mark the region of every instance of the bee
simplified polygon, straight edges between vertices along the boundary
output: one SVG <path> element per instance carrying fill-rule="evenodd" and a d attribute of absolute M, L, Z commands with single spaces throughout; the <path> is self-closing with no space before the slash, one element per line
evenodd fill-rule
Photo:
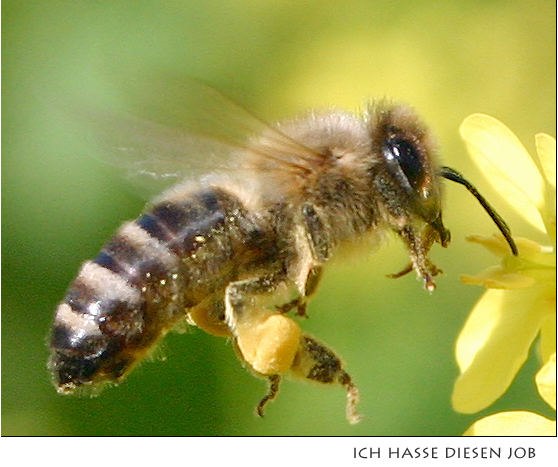
<path fill-rule="evenodd" d="M 212 335 L 230 338 L 239 358 L 257 375 L 268 380 L 268 390 L 255 409 L 262 417 L 266 404 L 277 396 L 282 376 L 288 374 L 326 385 L 340 385 L 346 390 L 346 415 L 349 422 L 358 423 L 359 391 L 338 355 L 319 340 L 305 333 L 288 312 L 305 317 L 308 302 L 317 289 L 325 265 L 346 245 L 366 237 L 378 242 L 386 231 L 394 232 L 407 247 L 410 263 L 392 278 L 415 271 L 429 292 L 435 289 L 434 277 L 441 272 L 427 257 L 435 242 L 446 248 L 451 237 L 442 220 L 442 182 L 444 178 L 464 185 L 480 202 L 506 238 L 514 254 L 518 253 L 507 225 L 461 173 L 439 164 L 433 133 L 409 106 L 384 100 L 369 102 L 361 116 L 340 110 L 316 112 L 271 126 L 222 97 L 218 92 L 200 85 L 201 92 L 230 110 L 217 114 L 220 130 L 205 133 L 189 128 L 175 131 L 143 120 L 112 125 L 113 135 L 125 138 L 111 145 L 117 153 L 139 153 L 149 165 L 164 151 L 180 156 L 195 154 L 195 160 L 211 159 L 217 152 L 227 153 L 228 167 L 194 179 L 183 180 L 154 199 L 139 217 L 123 224 L 95 258 L 84 263 L 55 313 L 50 344 L 49 364 L 58 393 L 66 394 L 121 381 L 172 330 L 186 321 Z"/>

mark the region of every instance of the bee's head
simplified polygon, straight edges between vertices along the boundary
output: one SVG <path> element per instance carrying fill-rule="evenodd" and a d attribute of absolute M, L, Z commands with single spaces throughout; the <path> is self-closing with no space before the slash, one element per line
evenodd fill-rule
<path fill-rule="evenodd" d="M 450 232 L 444 226 L 442 221 L 441 202 L 442 193 L 441 178 L 464 185 L 477 199 L 504 236 L 513 254 L 517 255 L 518 251 L 508 227 L 504 221 L 477 190 L 458 172 L 448 167 L 439 167 L 437 160 L 437 151 L 432 134 L 409 107 L 381 102 L 370 106 L 367 116 L 371 135 L 373 153 L 379 156 L 380 163 L 373 166 L 372 182 L 383 201 L 389 222 L 394 230 L 401 232 L 404 228 L 422 232 L 422 240 L 426 250 L 435 240 L 445 247 L 450 242 Z"/>
<path fill-rule="evenodd" d="M 434 234 L 435 240 L 445 246 L 449 243 L 450 232 L 443 226 L 441 210 L 441 184 L 438 176 L 437 151 L 433 137 L 430 131 L 408 106 L 396 105 L 382 101 L 370 105 L 367 116 L 371 136 L 372 152 L 378 156 L 379 162 L 373 165 L 372 183 L 380 198 L 388 221 L 394 230 L 399 231 L 413 224 L 417 228 L 426 226 L 429 235 Z"/>

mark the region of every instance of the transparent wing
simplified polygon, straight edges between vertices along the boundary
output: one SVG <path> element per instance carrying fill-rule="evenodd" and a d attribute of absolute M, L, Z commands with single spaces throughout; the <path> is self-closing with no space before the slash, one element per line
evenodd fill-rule
<path fill-rule="evenodd" d="M 177 80 L 166 77 L 161 79 L 129 83 L 118 93 L 123 99 L 122 107 L 126 112 L 108 109 L 113 106 L 85 105 L 79 112 L 79 117 L 84 123 L 96 148 L 97 156 L 106 163 L 124 169 L 133 183 L 142 187 L 149 186 L 149 192 L 153 192 L 184 178 L 195 178 L 205 173 L 224 170 L 239 172 L 257 170 L 261 177 L 263 172 L 283 171 L 296 176 L 305 176 L 323 156 L 268 124 L 209 86 L 190 78 Z"/>

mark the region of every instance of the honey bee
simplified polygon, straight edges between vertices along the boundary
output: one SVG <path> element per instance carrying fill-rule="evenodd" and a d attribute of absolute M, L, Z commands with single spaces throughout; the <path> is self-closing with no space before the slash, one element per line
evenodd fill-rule
<path fill-rule="evenodd" d="M 121 153 L 141 153 L 147 162 L 162 152 L 195 153 L 195 160 L 211 159 L 217 151 L 228 153 L 228 169 L 216 170 L 196 180 L 185 179 L 154 199 L 137 219 L 124 223 L 96 257 L 84 263 L 55 314 L 51 337 L 49 366 L 58 392 L 66 394 L 121 381 L 169 331 L 186 321 L 213 335 L 230 338 L 238 356 L 255 374 L 268 380 L 269 389 L 257 406 L 256 413 L 263 417 L 265 405 L 277 395 L 282 375 L 286 373 L 327 385 L 341 385 L 347 393 L 346 415 L 349 422 L 358 423 L 358 390 L 340 358 L 322 342 L 304 332 L 288 312 L 304 317 L 308 302 L 317 289 L 324 266 L 345 245 L 365 237 L 379 240 L 387 230 L 396 233 L 407 247 L 411 263 L 393 277 L 400 277 L 414 270 L 428 291 L 434 290 L 438 269 L 427 257 L 434 242 L 446 248 L 451 237 L 442 220 L 442 177 L 464 185 L 481 203 L 517 254 L 508 226 L 464 177 L 453 169 L 439 165 L 433 134 L 410 107 L 385 100 L 369 102 L 361 116 L 340 110 L 318 112 L 270 126 L 243 110 L 233 112 L 242 115 L 239 133 L 232 138 L 228 120 L 218 118 L 221 134 L 195 134 L 192 130 L 172 131 L 145 121 L 131 122 L 138 139 L 112 145 Z M 202 92 L 232 108 L 236 107 L 215 91 L 201 86 Z M 124 125 L 115 125 L 113 134 L 125 133 Z"/>

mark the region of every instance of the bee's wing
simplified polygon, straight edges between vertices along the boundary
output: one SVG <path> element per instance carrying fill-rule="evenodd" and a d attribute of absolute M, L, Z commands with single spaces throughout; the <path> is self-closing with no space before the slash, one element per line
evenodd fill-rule
<path fill-rule="evenodd" d="M 173 128 L 148 120 L 121 114 L 115 114 L 104 111 L 88 111 L 85 120 L 86 130 L 91 138 L 91 144 L 94 148 L 96 158 L 111 166 L 124 171 L 127 179 L 144 196 L 152 196 L 176 182 L 186 178 L 194 179 L 206 173 L 225 168 L 233 163 L 235 150 L 226 144 L 191 133 L 184 129 Z"/>
<path fill-rule="evenodd" d="M 147 86 L 129 86 L 125 93 L 128 100 L 124 107 L 130 109 L 126 114 L 114 111 L 88 109 L 80 112 L 85 125 L 90 130 L 100 158 L 107 163 L 122 168 L 141 185 L 151 185 L 152 190 L 159 189 L 183 178 L 195 178 L 204 173 L 222 170 L 240 172 L 258 170 L 263 177 L 262 171 L 280 171 L 302 176 L 312 170 L 316 160 L 323 156 L 268 124 L 211 87 L 192 79 L 186 79 L 180 82 L 165 79 L 157 81 L 160 85 L 154 85 L 152 80 Z"/>

